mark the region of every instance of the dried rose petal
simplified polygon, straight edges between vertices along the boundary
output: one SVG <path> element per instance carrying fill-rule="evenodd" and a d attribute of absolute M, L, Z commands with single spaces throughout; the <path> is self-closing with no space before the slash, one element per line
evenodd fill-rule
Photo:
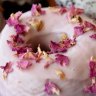
<path fill-rule="evenodd" d="M 71 7 L 70 5 L 69 13 L 70 17 L 74 17 L 72 16 L 76 15 L 75 12 L 75 6 L 73 4 Z"/>
<path fill-rule="evenodd" d="M 76 8 L 76 13 L 77 15 L 80 14 L 84 13 L 84 9 L 78 8 Z"/>
<path fill-rule="evenodd" d="M 65 33 L 63 33 L 61 37 L 61 41 L 67 40 L 68 39 L 68 35 Z"/>
<path fill-rule="evenodd" d="M 75 37 L 73 40 L 72 39 L 70 43 L 71 45 L 72 46 L 76 45 L 77 42 Z"/>
<path fill-rule="evenodd" d="M 52 53 L 62 52 L 66 52 L 68 50 L 64 47 L 62 47 L 59 45 L 60 44 L 52 41 L 50 43 L 50 49 Z"/>
<path fill-rule="evenodd" d="M 28 50 L 27 49 L 23 47 L 20 47 L 17 45 L 18 44 L 12 41 L 7 40 L 7 42 L 10 47 L 12 51 L 16 51 L 18 55 L 19 54 L 24 53 Z"/>
<path fill-rule="evenodd" d="M 56 59 L 55 59 L 57 63 L 58 63 L 62 66 L 67 65 L 69 65 L 69 58 L 67 56 L 59 54 L 57 54 L 56 57 Z"/>
<path fill-rule="evenodd" d="M 84 88 L 84 91 L 88 93 L 96 93 L 96 59 L 93 57 L 91 57 L 91 59 L 89 63 L 90 71 L 90 73 L 91 85 L 88 86 Z"/>
<path fill-rule="evenodd" d="M 13 26 L 17 24 L 18 24 L 18 20 L 15 19 L 15 21 L 13 18 L 9 18 L 7 21 L 7 23 L 9 26 Z"/>
<path fill-rule="evenodd" d="M 47 68 L 45 69 L 49 68 L 50 65 L 54 63 L 53 57 L 52 59 L 44 50 L 43 52 L 43 56 L 46 61 L 45 66 L 44 64 L 44 68 Z"/>
<path fill-rule="evenodd" d="M 14 26 L 18 24 L 20 16 L 22 15 L 22 12 L 18 11 L 20 12 L 14 13 L 16 14 L 11 14 L 10 18 L 7 20 L 7 24 L 11 26 Z"/>
<path fill-rule="evenodd" d="M 13 51 L 14 48 L 15 46 L 15 43 L 11 41 L 7 40 L 7 43 Z"/>
<path fill-rule="evenodd" d="M 90 77 L 96 77 L 96 60 L 92 59 L 94 58 L 92 57 L 89 63 L 90 71 Z"/>
<path fill-rule="evenodd" d="M 82 23 L 83 20 L 82 19 L 79 15 L 75 15 L 77 16 L 73 16 L 70 21 L 72 22 L 70 23 Z"/>
<path fill-rule="evenodd" d="M 22 47 L 18 47 L 15 49 L 13 50 L 17 52 L 17 54 L 19 54 L 26 53 L 28 49 L 28 47 L 24 46 Z"/>
<path fill-rule="evenodd" d="M 42 10 L 42 7 L 40 3 L 39 5 L 33 4 L 31 10 L 33 16 L 44 15 L 46 13 L 45 10 Z"/>
<path fill-rule="evenodd" d="M 65 79 L 65 75 L 63 71 L 61 70 L 56 70 L 56 74 L 60 77 L 61 80 L 64 80 Z"/>
<path fill-rule="evenodd" d="M 18 35 L 12 35 L 11 37 L 13 41 L 13 42 L 20 43 L 20 44 L 24 43 L 24 42 L 23 38 L 19 37 L 21 36 L 17 34 Z"/>
<path fill-rule="evenodd" d="M 46 79 L 45 86 L 45 90 L 44 91 L 49 95 L 55 95 L 53 94 L 57 95 L 60 95 L 61 90 L 60 89 L 56 84 L 51 81 L 47 80 Z"/>
<path fill-rule="evenodd" d="M 49 62 L 48 64 L 46 64 L 44 65 L 44 69 L 48 69 L 50 66 Z"/>
<path fill-rule="evenodd" d="M 49 56 L 46 60 L 46 62 L 44 66 L 45 69 L 46 67 L 46 69 L 50 67 L 50 64 L 51 66 L 54 62 L 54 60 L 50 57 Z"/>
<path fill-rule="evenodd" d="M 20 11 L 16 12 L 14 15 L 14 19 L 18 19 L 19 21 L 19 19 L 23 13 Z"/>
<path fill-rule="evenodd" d="M 67 12 L 67 11 L 66 7 L 61 7 L 59 11 L 59 12 L 61 15 Z"/>
<path fill-rule="evenodd" d="M 94 34 L 89 37 L 95 40 L 96 40 L 96 34 Z"/>
<path fill-rule="evenodd" d="M 66 48 L 70 48 L 71 46 L 71 39 L 67 39 L 61 42 L 61 48 L 62 46 Z"/>
<path fill-rule="evenodd" d="M 31 52 L 29 50 L 25 53 L 19 54 L 19 58 L 22 59 L 27 59 L 36 60 L 35 54 Z"/>
<path fill-rule="evenodd" d="M 96 26 L 93 24 L 87 21 L 85 21 L 84 24 L 85 28 L 88 28 L 90 30 L 96 30 Z"/>
<path fill-rule="evenodd" d="M 84 10 L 79 8 L 75 8 L 75 6 L 73 4 L 71 7 L 70 5 L 69 13 L 69 17 L 72 18 L 72 17 L 83 13 L 84 11 Z"/>
<path fill-rule="evenodd" d="M 74 28 L 74 34 L 75 36 L 79 36 L 83 34 L 84 32 L 84 27 L 82 26 L 77 26 L 75 27 Z"/>
<path fill-rule="evenodd" d="M 52 52 L 54 53 L 57 52 L 60 47 L 58 43 L 51 41 L 50 44 L 51 53 Z"/>
<path fill-rule="evenodd" d="M 32 63 L 27 60 L 20 60 L 18 63 L 17 67 L 21 68 L 19 69 L 25 69 L 23 70 L 27 69 L 32 66 Z"/>
<path fill-rule="evenodd" d="M 96 84 L 92 84 L 94 85 L 88 86 L 85 88 L 84 89 L 85 92 L 88 93 L 96 93 Z"/>
<path fill-rule="evenodd" d="M 19 19 L 22 14 L 22 12 L 18 11 L 20 12 L 14 13 L 16 14 L 11 14 L 10 18 L 7 20 L 7 24 L 11 26 L 15 26 L 14 27 L 16 30 L 17 34 L 25 34 L 23 33 L 27 31 L 28 32 L 30 28 L 26 25 L 26 26 L 22 24 L 21 23 Z"/>
<path fill-rule="evenodd" d="M 60 42 L 61 49 L 62 48 L 66 48 L 67 49 L 75 45 L 76 43 L 76 39 L 74 38 L 73 40 L 68 38 L 69 39 L 66 39 Z"/>
<path fill-rule="evenodd" d="M 90 77 L 91 81 L 91 84 L 85 87 L 84 90 L 85 92 L 90 93 L 96 93 L 96 76 L 92 76 L 94 77 Z"/>
<path fill-rule="evenodd" d="M 36 30 L 39 31 L 41 31 L 44 25 L 43 21 L 39 19 L 33 19 L 30 21 L 30 25 Z"/>
<path fill-rule="evenodd" d="M 13 63 L 11 62 L 7 62 L 5 66 L 0 66 L 1 69 L 3 69 L 3 72 L 6 73 L 7 77 L 9 73 L 13 72 L 13 68 L 12 67 Z"/>
<path fill-rule="evenodd" d="M 22 24 L 19 23 L 14 26 L 16 30 L 17 34 L 24 34 L 25 32 L 25 28 L 26 26 Z"/>

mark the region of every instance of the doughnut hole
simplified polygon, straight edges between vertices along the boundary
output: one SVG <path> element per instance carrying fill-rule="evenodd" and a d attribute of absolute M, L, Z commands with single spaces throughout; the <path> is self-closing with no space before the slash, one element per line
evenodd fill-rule
<path fill-rule="evenodd" d="M 47 34 L 43 34 L 34 36 L 30 39 L 29 39 L 27 43 L 31 43 L 33 51 L 36 52 L 37 52 L 37 48 L 39 44 L 42 51 L 47 51 L 45 52 L 50 51 L 50 46 L 49 48 L 50 42 L 50 41 L 59 42 L 60 40 L 61 34 L 59 33 L 60 34 L 56 33 L 51 33 Z"/>

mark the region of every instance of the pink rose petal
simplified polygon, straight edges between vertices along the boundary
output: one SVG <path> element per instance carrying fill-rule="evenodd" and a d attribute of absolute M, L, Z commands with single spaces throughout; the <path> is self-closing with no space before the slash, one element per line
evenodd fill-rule
<path fill-rule="evenodd" d="M 85 28 L 90 28 L 90 30 L 96 30 L 96 26 L 93 24 L 87 21 L 85 21 L 84 24 Z"/>
<path fill-rule="evenodd" d="M 14 27 L 16 30 L 17 34 L 24 34 L 24 33 L 29 31 L 30 28 L 26 25 L 21 24 L 21 21 L 19 19 L 22 14 L 22 12 L 18 12 L 16 13 L 11 15 L 9 19 L 7 20 L 7 24 L 10 26 L 14 26 Z"/>
<path fill-rule="evenodd" d="M 18 19 L 19 19 L 23 13 L 20 11 L 19 11 L 15 13 L 15 17 L 13 18 Z"/>
<path fill-rule="evenodd" d="M 66 52 L 68 50 L 64 47 L 62 47 L 64 48 L 60 47 L 59 43 L 58 43 L 51 41 L 50 44 L 50 49 L 52 53 L 62 52 Z"/>
<path fill-rule="evenodd" d="M 45 85 L 45 90 L 44 91 L 49 95 L 55 95 L 53 94 L 57 95 L 60 95 L 60 91 L 61 91 L 59 87 L 54 83 L 52 81 L 46 80 Z"/>
<path fill-rule="evenodd" d="M 82 26 L 77 26 L 75 27 L 74 28 L 74 34 L 75 36 L 79 36 L 83 34 L 84 32 L 84 27 Z"/>
<path fill-rule="evenodd" d="M 96 34 L 94 34 L 89 37 L 95 40 L 96 40 Z"/>
<path fill-rule="evenodd" d="M 88 86 L 85 88 L 84 89 L 85 92 L 88 93 L 96 93 L 96 84 L 92 84 L 94 85 Z"/>
<path fill-rule="evenodd" d="M 9 18 L 7 21 L 7 23 L 9 26 L 13 26 L 17 24 L 18 24 L 18 20 L 14 20 L 13 18 Z"/>
<path fill-rule="evenodd" d="M 62 44 L 65 46 L 63 47 L 70 48 L 71 46 L 71 39 L 67 39 L 63 41 L 62 40 Z"/>
<path fill-rule="evenodd" d="M 46 13 L 45 10 L 42 10 L 42 6 L 39 4 L 40 5 L 33 4 L 31 10 L 33 16 L 36 15 L 44 15 Z"/>
<path fill-rule="evenodd" d="M 58 63 L 62 66 L 69 65 L 69 61 L 70 62 L 68 57 L 64 55 L 58 54 L 56 55 L 56 59 L 55 59 L 57 63 Z"/>
<path fill-rule="evenodd" d="M 32 63 L 27 60 L 20 60 L 18 63 L 18 68 L 23 69 L 23 70 L 27 69 L 32 66 Z"/>
<path fill-rule="evenodd" d="M 66 7 L 61 7 L 59 12 L 61 13 L 59 14 L 63 14 L 67 12 L 67 11 Z"/>
<path fill-rule="evenodd" d="M 18 45 L 17 48 L 14 48 L 14 51 L 16 51 L 18 55 L 21 54 L 26 53 L 28 49 L 28 47 L 24 46 L 19 47 Z"/>
<path fill-rule="evenodd" d="M 35 54 L 28 50 L 27 51 L 27 52 L 19 54 L 19 58 L 22 59 L 35 60 L 36 60 L 36 58 Z"/>
<path fill-rule="evenodd" d="M 96 61 L 92 60 L 91 59 L 89 63 L 90 71 L 90 77 L 96 77 Z"/>
<path fill-rule="evenodd" d="M 78 8 L 77 7 L 76 12 L 77 15 L 80 14 L 84 13 L 84 9 Z"/>
<path fill-rule="evenodd" d="M 14 25 L 18 24 L 20 16 L 22 15 L 22 11 L 21 13 L 20 11 L 16 13 L 12 15 L 11 15 L 7 21 L 7 24 L 10 26 L 16 26 Z"/>
<path fill-rule="evenodd" d="M 72 16 L 76 15 L 75 12 L 75 6 L 73 5 L 71 6 L 70 7 L 69 11 L 70 17 L 74 17 Z"/>
<path fill-rule="evenodd" d="M 13 63 L 11 62 L 7 62 L 5 66 L 0 66 L 1 70 L 2 69 L 4 70 L 2 71 L 8 75 L 9 73 L 13 72 L 13 67 L 12 69 Z"/>
<path fill-rule="evenodd" d="M 25 28 L 26 26 L 22 24 L 19 23 L 14 26 L 16 30 L 17 34 L 24 34 L 25 32 Z"/>
<path fill-rule="evenodd" d="M 14 42 L 7 40 L 7 43 L 12 50 L 13 50 L 15 46 L 16 46 Z"/>
<path fill-rule="evenodd" d="M 73 40 L 68 38 L 69 39 L 66 39 L 61 42 L 61 46 L 62 46 L 68 49 L 69 48 L 75 45 L 76 43 L 76 39 L 74 38 Z"/>
<path fill-rule="evenodd" d="M 75 8 L 75 6 L 73 4 L 71 7 L 70 5 L 69 13 L 69 17 L 72 18 L 74 16 L 84 13 L 84 10 L 79 8 Z"/>
<path fill-rule="evenodd" d="M 91 84 L 85 87 L 84 90 L 85 92 L 90 93 L 96 93 L 96 59 L 92 57 L 89 63 L 90 71 L 90 76 Z"/>
<path fill-rule="evenodd" d="M 23 38 L 19 37 L 21 36 L 17 34 L 18 35 L 12 35 L 11 37 L 14 43 L 15 42 L 21 44 L 25 43 L 24 42 Z"/>

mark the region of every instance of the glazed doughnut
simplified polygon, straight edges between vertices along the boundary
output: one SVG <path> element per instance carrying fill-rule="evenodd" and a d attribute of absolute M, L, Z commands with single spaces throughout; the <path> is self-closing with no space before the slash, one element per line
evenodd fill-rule
<path fill-rule="evenodd" d="M 42 8 L 41 5 L 33 5 L 30 11 L 29 11 L 25 13 L 20 12 L 20 11 L 14 14 L 11 14 L 2 32 L 0 40 L 0 96 L 93 96 L 96 92 L 96 69 L 95 71 L 96 65 L 96 58 L 95 60 L 96 53 L 96 25 L 91 19 L 84 15 L 84 13 L 82 9 L 76 8 L 72 5 L 70 9 L 63 7 L 54 7 Z"/>

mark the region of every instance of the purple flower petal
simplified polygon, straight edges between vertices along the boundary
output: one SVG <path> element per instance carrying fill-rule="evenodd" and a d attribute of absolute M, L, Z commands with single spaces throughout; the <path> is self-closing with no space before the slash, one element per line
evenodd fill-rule
<path fill-rule="evenodd" d="M 0 66 L 1 69 L 3 69 L 3 72 L 6 73 L 7 76 L 9 73 L 13 72 L 13 68 L 12 67 L 13 63 L 11 62 L 7 62 L 5 66 Z"/>
<path fill-rule="evenodd" d="M 59 14 L 63 14 L 67 12 L 67 11 L 66 7 L 61 7 L 59 12 L 61 13 Z"/>
<path fill-rule="evenodd" d="M 51 41 L 50 44 L 50 48 L 52 53 L 62 52 L 66 52 L 68 50 L 64 47 L 60 47 L 59 43 L 58 43 Z"/>
<path fill-rule="evenodd" d="M 24 42 L 23 38 L 19 37 L 21 36 L 17 34 L 18 35 L 12 35 L 11 37 L 14 43 L 15 42 L 21 44 L 25 43 Z"/>
<path fill-rule="evenodd" d="M 63 41 L 62 40 L 62 44 L 65 46 L 63 47 L 70 48 L 71 46 L 71 39 L 67 39 Z"/>
<path fill-rule="evenodd" d="M 45 10 L 42 10 L 42 6 L 39 4 L 40 5 L 33 4 L 31 10 L 33 16 L 36 15 L 34 16 L 43 15 L 46 13 Z"/>
<path fill-rule="evenodd" d="M 22 24 L 19 23 L 14 26 L 16 30 L 17 34 L 24 34 L 25 32 L 25 28 L 26 26 Z"/>
<path fill-rule="evenodd" d="M 76 8 L 76 13 L 77 15 L 80 14 L 84 13 L 84 9 L 78 8 Z"/>
<path fill-rule="evenodd" d="M 62 66 L 67 65 L 69 65 L 69 58 L 67 56 L 59 54 L 57 54 L 56 57 L 56 59 L 55 59 L 57 63 L 58 63 Z"/>
<path fill-rule="evenodd" d="M 96 77 L 96 61 L 94 60 L 90 60 L 89 64 L 90 70 L 90 77 Z"/>
<path fill-rule="evenodd" d="M 17 65 L 19 68 L 24 70 L 27 69 L 32 66 L 32 63 L 30 61 L 26 60 L 21 60 L 17 63 L 19 64 Z"/>
<path fill-rule="evenodd" d="M 15 45 L 15 43 L 11 41 L 7 40 L 7 44 L 9 45 L 11 49 L 14 49 Z"/>
<path fill-rule="evenodd" d="M 45 85 L 45 90 L 44 91 L 49 95 L 55 95 L 53 94 L 57 95 L 60 95 L 60 91 L 61 91 L 59 87 L 54 83 L 48 80 L 46 80 Z"/>
<path fill-rule="evenodd" d="M 10 26 L 16 26 L 14 25 L 18 24 L 20 16 L 22 15 L 22 12 L 18 11 L 20 12 L 14 13 L 16 14 L 11 14 L 10 18 L 7 20 L 7 24 Z"/>
<path fill-rule="evenodd" d="M 12 50 L 12 51 L 16 51 L 18 55 L 19 54 L 24 53 L 27 51 L 27 47 L 25 47 L 17 46 L 17 43 L 15 43 L 11 41 L 7 40 L 8 45 L 9 45 Z"/>
<path fill-rule="evenodd" d="M 14 20 L 13 18 L 9 18 L 7 21 L 7 23 L 9 26 L 13 26 L 17 24 L 18 24 L 18 20 Z"/>
<path fill-rule="evenodd" d="M 92 85 L 87 87 L 83 90 L 87 93 L 96 93 L 96 84 L 94 84 Z"/>
<path fill-rule="evenodd" d="M 75 36 L 79 36 L 83 34 L 84 32 L 84 27 L 82 26 L 77 26 L 75 27 L 74 28 L 74 34 Z"/>
<path fill-rule="evenodd" d="M 72 6 L 70 6 L 69 12 L 71 19 L 73 16 L 77 16 L 76 15 L 84 13 L 84 9 L 76 8 L 75 7 L 73 4 Z"/>
<path fill-rule="evenodd" d="M 24 48 L 24 46 L 22 47 L 17 46 L 17 48 L 14 48 L 14 51 L 16 51 L 18 55 L 24 53 L 26 53 L 28 49 L 29 48 L 25 46 Z"/>
<path fill-rule="evenodd" d="M 30 60 L 31 59 L 32 60 L 36 60 L 36 58 L 35 54 L 29 51 L 29 50 L 25 53 L 23 53 L 19 54 L 19 58 L 21 59 L 25 59 Z"/>
<path fill-rule="evenodd" d="M 91 85 L 88 86 L 84 88 L 84 91 L 88 93 L 96 93 L 96 59 L 92 57 L 91 58 L 91 59 L 89 63 L 90 71 L 90 75 Z"/>
<path fill-rule="evenodd" d="M 89 37 L 95 40 L 96 40 L 96 34 L 94 34 Z"/>
<path fill-rule="evenodd" d="M 85 28 L 89 28 L 91 30 L 96 30 L 96 26 L 91 23 L 87 21 L 84 22 Z"/>

